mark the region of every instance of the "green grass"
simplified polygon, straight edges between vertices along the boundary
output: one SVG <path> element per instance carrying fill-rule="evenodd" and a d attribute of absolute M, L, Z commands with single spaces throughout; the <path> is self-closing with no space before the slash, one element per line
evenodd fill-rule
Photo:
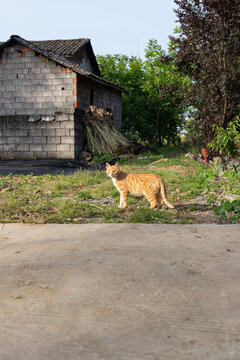
<path fill-rule="evenodd" d="M 149 208 L 149 204 L 145 197 L 137 198 L 129 195 L 128 206 L 126 210 L 118 209 L 119 194 L 104 171 L 78 171 L 72 175 L 16 176 L 11 175 L 5 176 L 0 176 L 0 222 L 47 223 L 95 223 L 104 222 L 157 223 L 185 223 L 198 222 L 194 217 L 195 205 L 185 210 L 181 209 L 181 204 L 188 202 L 200 195 L 205 194 L 211 207 L 219 200 L 215 193 L 223 188 L 234 194 L 240 194 L 239 177 L 228 171 L 224 179 L 218 179 L 213 169 L 204 167 L 205 165 L 189 159 L 182 155 L 176 153 L 176 149 L 170 148 L 165 148 L 160 154 L 142 154 L 135 158 L 123 158 L 120 162 L 122 169 L 129 172 L 142 173 L 153 173 L 162 176 L 165 180 L 169 201 L 175 205 L 176 209 L 168 209 L 164 207 L 161 211 L 154 211 Z M 163 159 L 165 161 L 157 161 Z"/>

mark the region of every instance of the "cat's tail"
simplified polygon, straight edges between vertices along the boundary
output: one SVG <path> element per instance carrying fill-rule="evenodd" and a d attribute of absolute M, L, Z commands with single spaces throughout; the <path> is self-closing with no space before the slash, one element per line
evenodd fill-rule
<path fill-rule="evenodd" d="M 163 201 L 169 208 L 173 209 L 175 207 L 168 201 L 166 193 L 166 189 L 165 184 L 163 179 L 161 177 L 160 183 L 161 187 L 160 188 L 161 196 Z"/>

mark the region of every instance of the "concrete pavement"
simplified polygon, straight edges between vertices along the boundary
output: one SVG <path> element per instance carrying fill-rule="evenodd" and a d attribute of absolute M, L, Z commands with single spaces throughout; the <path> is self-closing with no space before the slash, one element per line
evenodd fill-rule
<path fill-rule="evenodd" d="M 0 232 L 0 360 L 61 360 L 66 359 L 103 360 L 189 360 L 223 360 L 240 359 L 240 225 L 155 225 L 129 224 L 63 225 L 39 225 L 1 224 Z"/>

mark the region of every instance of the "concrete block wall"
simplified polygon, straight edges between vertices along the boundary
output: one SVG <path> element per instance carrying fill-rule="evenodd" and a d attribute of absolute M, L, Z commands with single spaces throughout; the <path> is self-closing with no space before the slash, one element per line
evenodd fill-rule
<path fill-rule="evenodd" d="M 51 121 L 44 121 L 35 116 L 35 121 L 29 121 L 29 116 L 24 115 L 0 116 L 0 158 L 5 159 L 13 159 L 22 158 L 26 159 L 31 158 L 50 158 L 75 159 L 75 127 L 74 114 L 57 114 L 55 120 Z"/>
<path fill-rule="evenodd" d="M 32 49 L 27 48 L 20 44 L 16 44 L 5 49 L 1 57 L 0 66 L 0 116 L 13 115 L 51 115 L 59 111 L 63 108 L 72 108 L 76 107 L 77 94 L 76 91 L 76 74 L 48 59 L 37 55 Z"/>
<path fill-rule="evenodd" d="M 77 96 L 78 107 L 82 109 L 88 109 L 90 104 L 90 91 L 94 91 L 94 105 L 102 108 L 105 110 L 110 110 L 113 115 L 113 124 L 115 128 L 119 129 L 121 128 L 122 114 L 122 97 L 121 92 L 94 82 L 82 78 L 78 75 L 77 81 L 78 85 L 77 88 L 77 92 L 78 98 Z"/>
<path fill-rule="evenodd" d="M 16 43 L 15 45 L 5 49 L 1 57 L 0 64 L 0 158 L 4 159 L 23 158 L 64 158 L 75 159 L 75 126 L 74 113 L 77 106 L 77 83 L 76 74 L 50 60 L 38 55 L 30 49 Z"/>

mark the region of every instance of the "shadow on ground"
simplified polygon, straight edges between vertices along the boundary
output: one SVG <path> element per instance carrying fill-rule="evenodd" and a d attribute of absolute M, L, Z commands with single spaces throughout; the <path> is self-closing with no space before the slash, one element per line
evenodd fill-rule
<path fill-rule="evenodd" d="M 19 159 L 15 160 L 0 160 L 0 175 L 6 175 L 10 174 L 15 175 L 32 175 L 36 176 L 48 174 L 52 175 L 65 174 L 71 174 L 78 170 L 105 170 L 106 162 L 107 161 L 103 161 L 96 164 L 88 164 L 77 161 L 72 160 L 68 160 L 58 159 L 60 160 L 52 159 L 34 159 L 28 160 Z M 120 159 L 119 158 L 115 158 L 108 162 L 111 164 L 113 164 Z"/>

